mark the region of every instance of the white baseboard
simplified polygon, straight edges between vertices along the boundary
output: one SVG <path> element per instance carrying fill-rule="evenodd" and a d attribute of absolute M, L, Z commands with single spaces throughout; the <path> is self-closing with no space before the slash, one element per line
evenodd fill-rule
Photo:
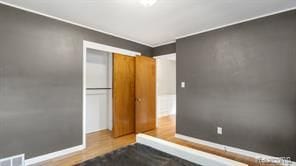
<path fill-rule="evenodd" d="M 85 146 L 83 145 L 80 145 L 73 147 L 59 151 L 58 151 L 51 153 L 47 154 L 32 158 L 28 159 L 25 160 L 25 164 L 26 166 L 31 165 L 42 162 L 48 160 L 58 157 L 66 155 L 72 153 L 85 149 Z"/>
<path fill-rule="evenodd" d="M 208 166 L 247 166 L 247 164 L 241 163 L 240 162 L 221 157 L 216 155 L 204 152 L 184 146 L 177 144 L 161 139 L 147 135 L 143 134 L 137 134 L 136 137 L 136 142 L 153 148 L 157 150 L 161 151 L 186 160 L 197 164 Z"/>
<path fill-rule="evenodd" d="M 165 112 L 161 112 L 163 113 L 159 113 L 157 116 L 157 118 L 159 118 L 172 115 L 177 115 L 175 113 Z"/>
<path fill-rule="evenodd" d="M 281 160 L 277 157 L 272 156 L 255 152 L 250 151 L 241 149 L 216 143 L 199 139 L 184 135 L 175 133 L 175 137 L 177 138 L 191 142 L 208 146 L 214 148 L 238 154 L 245 156 L 250 157 L 257 159 L 269 159 L 274 161 L 278 161 Z M 286 165 L 284 166 L 296 166 L 296 162 L 286 161 L 285 160 Z"/>

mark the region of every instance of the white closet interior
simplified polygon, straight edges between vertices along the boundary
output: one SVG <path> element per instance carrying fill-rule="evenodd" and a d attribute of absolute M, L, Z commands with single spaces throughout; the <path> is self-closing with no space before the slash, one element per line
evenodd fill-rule
<path fill-rule="evenodd" d="M 86 133 L 90 133 L 106 129 L 112 130 L 112 67 L 112 53 L 96 50 L 91 49 L 87 49 L 86 58 Z"/>

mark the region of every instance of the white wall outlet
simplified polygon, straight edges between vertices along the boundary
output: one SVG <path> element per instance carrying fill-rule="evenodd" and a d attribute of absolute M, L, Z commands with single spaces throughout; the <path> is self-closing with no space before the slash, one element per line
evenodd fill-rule
<path fill-rule="evenodd" d="M 217 127 L 217 134 L 222 135 L 223 131 L 222 132 L 222 127 Z"/>
<path fill-rule="evenodd" d="M 185 82 L 181 82 L 181 88 L 185 88 Z"/>

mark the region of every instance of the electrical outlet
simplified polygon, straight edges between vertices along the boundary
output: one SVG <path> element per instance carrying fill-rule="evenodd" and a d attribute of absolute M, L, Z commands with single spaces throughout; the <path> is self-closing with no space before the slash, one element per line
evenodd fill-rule
<path fill-rule="evenodd" d="M 181 88 L 185 88 L 185 82 L 181 82 Z"/>
<path fill-rule="evenodd" d="M 217 134 L 222 135 L 223 133 L 222 127 L 217 127 Z"/>

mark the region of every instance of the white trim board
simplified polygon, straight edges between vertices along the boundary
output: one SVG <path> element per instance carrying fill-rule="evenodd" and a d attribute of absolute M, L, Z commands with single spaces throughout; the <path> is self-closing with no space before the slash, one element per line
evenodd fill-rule
<path fill-rule="evenodd" d="M 185 34 L 186 35 L 181 35 L 175 38 L 176 39 L 168 42 L 165 42 L 158 44 L 152 46 L 153 48 L 162 46 L 177 42 L 176 41 L 176 40 L 185 38 L 196 35 L 220 29 L 234 25 L 236 25 L 242 23 L 248 22 L 254 20 L 255 20 L 266 17 L 271 16 L 282 13 L 294 10 L 296 9 L 296 7 L 291 7 L 293 8 L 290 8 L 278 11 L 265 14 L 259 16 L 253 17 L 239 21 L 234 22 L 211 28 L 210 28 L 203 30 L 191 33 Z"/>
<path fill-rule="evenodd" d="M 161 113 L 157 115 L 157 119 L 168 116 L 176 116 L 176 113 L 172 113 L 164 112 L 166 113 Z"/>
<path fill-rule="evenodd" d="M 180 145 L 167 141 L 147 135 L 143 134 L 137 134 L 136 137 L 136 142 L 153 148 L 158 150 L 178 157 L 189 161 L 198 164 L 208 166 L 247 166 L 247 164 L 242 163 L 232 160 L 225 158 L 212 154 L 204 152 L 194 149 Z"/>
<path fill-rule="evenodd" d="M 296 7 L 294 7 L 279 11 L 268 13 L 260 16 L 254 17 L 247 19 L 219 26 L 200 31 L 187 34 L 176 37 L 175 40 L 168 41 L 166 42 L 162 42 L 158 44 L 150 44 L 143 42 L 135 40 L 125 37 L 108 32 L 95 28 L 77 23 L 68 20 L 53 16 L 40 12 L 23 7 L 10 3 L 0 1 L 0 4 L 2 4 L 19 9 L 25 11 L 39 15 L 43 16 L 70 24 L 74 25 L 91 30 L 109 35 L 123 39 L 134 42 L 151 47 L 153 48 L 158 47 L 176 42 L 176 40 L 184 38 L 202 33 L 207 32 L 226 27 L 233 25 L 239 24 L 245 22 L 246 22 L 273 15 L 289 11 L 294 10 L 296 9 Z"/>
<path fill-rule="evenodd" d="M 161 44 L 152 45 L 152 48 L 154 48 L 170 44 L 174 43 L 179 39 L 181 39 L 196 35 L 201 34 L 207 32 L 213 31 L 219 29 L 242 23 L 251 21 L 270 16 L 286 12 L 291 11 L 296 9 L 296 7 L 291 7 L 293 8 L 290 8 L 278 11 L 265 14 L 259 16 L 253 17 L 239 21 L 234 22 L 211 28 L 210 28 L 203 30 L 195 32 L 182 35 L 179 36 L 175 38 L 176 39 L 171 41 L 160 43 Z"/>
<path fill-rule="evenodd" d="M 19 6 L 14 4 L 1 1 L 0 0 L 0 4 L 1 4 L 15 8 L 32 13 L 49 18 L 63 22 L 77 26 L 91 30 L 101 33 L 102 33 L 113 36 L 118 38 L 123 39 L 140 44 L 151 47 L 153 47 L 153 45 L 139 41 L 135 40 L 125 37 L 101 30 L 97 28 L 92 27 L 81 24 L 71 21 L 54 16 L 50 15 L 40 12 L 34 10 Z"/>
<path fill-rule="evenodd" d="M 67 149 L 62 150 L 47 154 L 36 157 L 30 159 L 26 159 L 25 161 L 25 165 L 28 166 L 26 165 L 31 165 L 42 162 L 48 160 L 61 156 L 76 152 L 84 149 L 84 146 L 83 145 L 79 145 L 79 146 L 72 147 Z"/>
<path fill-rule="evenodd" d="M 152 57 L 155 59 L 165 59 L 172 60 L 176 60 L 176 53 L 171 53 L 169 54 L 168 54 L 156 56 Z"/>
<path fill-rule="evenodd" d="M 163 43 L 153 45 L 152 49 L 153 48 L 160 47 L 162 46 L 171 44 L 176 42 L 176 40 L 172 40 L 167 42 L 161 42 Z"/>
<path fill-rule="evenodd" d="M 83 49 L 87 48 L 88 49 L 92 49 L 108 52 L 114 53 L 118 53 L 126 55 L 133 56 L 141 55 L 141 53 L 139 52 L 137 52 L 129 50 L 116 47 L 114 47 L 107 45 L 97 43 L 84 40 L 83 41 Z"/>
<path fill-rule="evenodd" d="M 245 156 L 250 157 L 257 159 L 274 159 L 274 161 L 278 161 L 279 159 L 279 158 L 272 156 L 267 155 L 254 152 L 237 148 L 220 144 L 207 141 L 180 134 L 177 134 L 176 132 L 175 137 L 180 139 L 198 144 L 199 144 L 222 150 L 225 151 L 227 151 Z M 287 164 L 287 166 L 296 166 L 296 162 L 292 162 L 292 164 Z M 286 163 L 289 163 L 291 161 L 286 161 Z"/>

